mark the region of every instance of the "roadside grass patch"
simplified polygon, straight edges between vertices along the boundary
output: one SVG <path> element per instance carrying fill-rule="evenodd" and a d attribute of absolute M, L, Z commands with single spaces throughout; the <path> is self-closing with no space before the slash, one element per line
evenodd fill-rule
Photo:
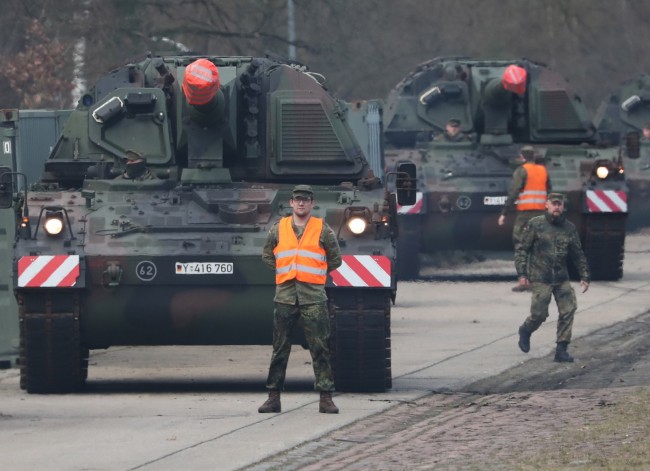
<path fill-rule="evenodd" d="M 594 424 L 584 424 L 577 429 L 564 429 L 553 438 L 551 442 L 531 456 L 526 457 L 525 463 L 518 463 L 516 469 L 523 471 L 595 470 L 626 471 L 650 469 L 650 394 L 650 389 L 635 389 L 624 395 L 614 404 L 602 404 L 604 421 Z"/>

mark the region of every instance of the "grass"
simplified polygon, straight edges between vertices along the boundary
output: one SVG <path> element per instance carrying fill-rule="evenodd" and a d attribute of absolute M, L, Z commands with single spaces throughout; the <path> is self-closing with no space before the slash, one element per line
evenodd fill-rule
<path fill-rule="evenodd" d="M 539 451 L 525 459 L 525 463 L 518 463 L 516 469 L 523 471 L 597 470 L 618 471 L 633 471 L 650 470 L 650 389 L 641 389 L 631 391 L 615 404 L 604 406 L 604 420 L 596 424 L 585 424 L 577 430 L 562 430 L 543 451 Z"/>

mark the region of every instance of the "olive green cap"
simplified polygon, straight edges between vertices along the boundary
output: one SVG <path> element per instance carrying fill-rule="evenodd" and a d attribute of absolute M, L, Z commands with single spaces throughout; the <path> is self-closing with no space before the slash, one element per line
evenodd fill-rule
<path fill-rule="evenodd" d="M 132 150 L 126 150 L 126 156 L 129 161 L 140 160 L 138 159 L 143 159 L 143 155 L 140 153 L 136 151 Z"/>
<path fill-rule="evenodd" d="M 564 203 L 564 198 L 563 194 L 553 192 L 555 193 L 549 193 L 547 199 L 548 201 L 553 202 L 560 202 Z"/>
<path fill-rule="evenodd" d="M 292 192 L 292 196 L 303 195 L 313 197 L 313 191 L 310 185 L 297 185 L 293 188 Z"/>
<path fill-rule="evenodd" d="M 452 118 L 448 120 L 447 124 L 453 127 L 459 127 L 461 124 L 460 120 L 457 118 Z"/>
<path fill-rule="evenodd" d="M 524 145 L 520 150 L 520 154 L 527 160 L 533 160 L 535 153 L 535 149 L 533 146 L 529 145 Z"/>

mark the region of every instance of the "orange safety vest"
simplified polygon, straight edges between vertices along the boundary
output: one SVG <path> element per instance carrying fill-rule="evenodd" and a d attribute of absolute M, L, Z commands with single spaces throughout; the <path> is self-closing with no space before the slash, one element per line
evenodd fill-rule
<path fill-rule="evenodd" d="M 323 226 L 323 220 L 315 217 L 310 218 L 299 241 L 292 226 L 292 215 L 281 219 L 278 228 L 278 243 L 273 251 L 276 261 L 276 284 L 280 284 L 293 279 L 303 282 L 322 285 L 326 284 L 327 270 L 326 252 L 320 245 L 320 236 Z"/>
<path fill-rule="evenodd" d="M 516 202 L 516 211 L 544 210 L 547 196 L 547 186 L 548 176 L 546 168 L 542 165 L 526 162 L 523 165 L 527 173 L 526 184 L 520 193 Z"/>

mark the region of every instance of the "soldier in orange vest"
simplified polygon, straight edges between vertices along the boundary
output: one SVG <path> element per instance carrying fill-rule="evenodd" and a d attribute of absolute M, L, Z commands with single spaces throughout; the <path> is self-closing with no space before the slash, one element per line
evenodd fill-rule
<path fill-rule="evenodd" d="M 545 166 L 535 162 L 535 150 L 530 144 L 521 148 L 519 157 L 522 161 L 522 165 L 517 168 L 513 174 L 513 180 L 505 203 L 498 220 L 498 225 L 501 226 L 505 224 L 506 215 L 516 208 L 516 217 L 514 222 L 512 238 L 515 252 L 521 243 L 524 230 L 529 220 L 536 216 L 544 215 L 547 196 L 551 189 L 551 183 Z M 512 290 L 516 292 L 528 290 L 530 288 L 518 284 Z"/>
<path fill-rule="evenodd" d="M 264 263 L 276 271 L 276 286 L 274 318 L 273 351 L 266 386 L 269 391 L 269 396 L 265 403 L 257 410 L 261 413 L 281 412 L 280 394 L 283 389 L 288 361 L 291 349 L 291 333 L 298 320 L 302 318 L 305 336 L 310 350 L 315 377 L 315 389 L 320 391 L 319 413 L 339 413 L 338 409 L 331 398 L 334 386 L 329 347 L 330 325 L 325 288 L 327 273 L 339 267 L 342 263 L 340 248 L 334 231 L 321 219 L 310 215 L 314 206 L 313 191 L 309 185 L 297 185 L 293 190 L 290 202 L 294 214 L 281 219 L 269 232 L 262 256 Z"/>

